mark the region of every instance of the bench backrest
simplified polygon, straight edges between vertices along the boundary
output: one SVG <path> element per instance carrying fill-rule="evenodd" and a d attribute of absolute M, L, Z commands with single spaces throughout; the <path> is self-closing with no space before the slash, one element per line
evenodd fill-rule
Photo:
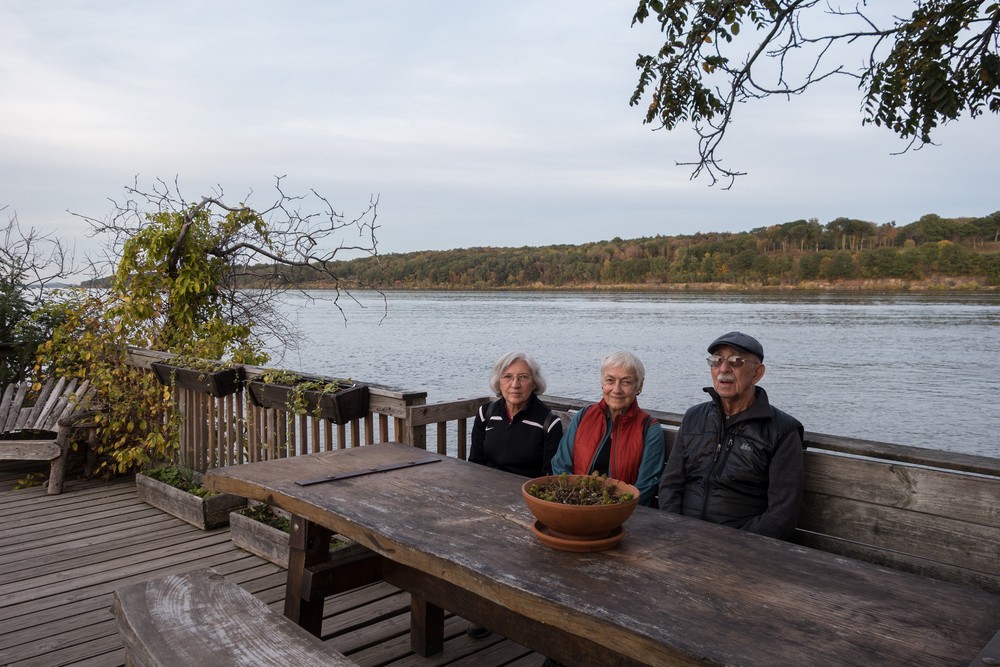
<path fill-rule="evenodd" d="M 898 569 L 1000 593 L 1000 477 L 846 456 L 811 450 L 806 452 L 806 491 L 794 541 L 808 546 Z"/>
<path fill-rule="evenodd" d="M 76 414 L 84 409 L 91 393 L 88 382 L 79 383 L 77 379 L 60 378 L 46 380 L 32 404 L 25 406 L 25 400 L 30 394 L 31 382 L 23 381 L 7 385 L 0 397 L 0 433 L 31 429 L 53 431 L 57 430 L 59 420 Z"/>

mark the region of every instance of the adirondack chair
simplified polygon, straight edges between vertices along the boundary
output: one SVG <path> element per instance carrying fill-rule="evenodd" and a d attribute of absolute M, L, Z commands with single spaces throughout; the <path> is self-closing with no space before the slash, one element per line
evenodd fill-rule
<path fill-rule="evenodd" d="M 0 460 L 50 460 L 50 473 L 48 483 L 48 494 L 59 494 L 62 490 L 71 433 L 74 427 L 93 412 L 90 408 L 91 391 L 88 382 L 79 383 L 76 379 L 59 378 L 47 380 L 34 403 L 28 407 L 24 404 L 32 383 L 25 381 L 9 384 L 0 398 Z"/>

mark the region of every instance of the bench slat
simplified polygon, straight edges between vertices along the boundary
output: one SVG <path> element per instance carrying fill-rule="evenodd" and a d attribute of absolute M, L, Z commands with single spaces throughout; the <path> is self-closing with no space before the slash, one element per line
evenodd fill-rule
<path fill-rule="evenodd" d="M 982 525 L 920 513 L 908 510 L 817 494 L 806 494 L 798 524 L 798 528 L 870 545 L 875 548 L 897 551 L 924 559 L 935 560 L 991 574 L 1000 581 L 1000 527 Z"/>
<path fill-rule="evenodd" d="M 1000 478 L 982 475 L 811 451 L 806 451 L 806 489 L 794 541 L 828 551 L 923 575 L 1000 592 L 1000 507 L 995 500 L 1000 494 Z"/>
<path fill-rule="evenodd" d="M 22 382 L 16 385 L 12 385 L 14 389 L 13 395 L 3 424 L 0 428 L 3 432 L 15 430 L 19 418 L 22 412 L 23 405 L 29 386 L 27 382 Z"/>
<path fill-rule="evenodd" d="M 123 587 L 115 591 L 112 610 L 117 620 L 120 635 L 133 664 L 148 667 L 184 665 L 200 665 L 216 667 L 257 667 L 270 665 L 323 666 L 347 666 L 355 664 L 238 586 L 211 569 L 203 569 L 179 575 L 172 575 Z"/>
<path fill-rule="evenodd" d="M 968 586 L 995 593 L 1000 593 L 1000 576 L 986 573 L 889 549 L 880 549 L 870 545 L 820 534 L 799 530 L 792 539 L 795 543 L 824 551 L 923 576 Z"/>
<path fill-rule="evenodd" d="M 909 510 L 914 512 L 995 527 L 1000 526 L 1000 505 L 996 500 L 1000 495 L 1000 478 L 904 465 L 899 463 L 846 457 L 807 451 L 806 455 L 807 489 L 816 493 Z"/>
<path fill-rule="evenodd" d="M 61 446 L 54 440 L 6 440 L 0 442 L 0 460 L 28 460 L 51 461 L 59 457 L 61 453 Z"/>

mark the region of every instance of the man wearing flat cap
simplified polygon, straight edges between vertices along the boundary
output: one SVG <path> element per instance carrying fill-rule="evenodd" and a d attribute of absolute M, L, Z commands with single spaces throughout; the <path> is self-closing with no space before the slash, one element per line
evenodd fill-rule
<path fill-rule="evenodd" d="M 765 373 L 763 347 L 755 338 L 734 330 L 720 336 L 708 346 L 708 361 L 714 386 L 703 389 L 711 396 L 711 400 L 690 408 L 685 414 L 668 458 L 659 486 L 659 508 L 780 539 L 787 539 L 794 530 L 804 485 L 803 446 L 803 426 L 798 420 L 770 405 L 766 392 L 757 385 Z"/>

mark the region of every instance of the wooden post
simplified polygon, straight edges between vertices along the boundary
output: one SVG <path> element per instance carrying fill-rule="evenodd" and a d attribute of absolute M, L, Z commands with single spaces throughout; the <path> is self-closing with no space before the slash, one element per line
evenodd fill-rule
<path fill-rule="evenodd" d="M 330 549 L 331 531 L 315 524 L 299 516 L 293 515 L 291 519 L 291 529 L 289 539 L 289 558 L 284 609 L 284 615 L 317 637 L 321 636 L 324 600 L 322 596 L 314 596 L 304 583 L 304 572 L 307 567 L 330 561 Z"/>

